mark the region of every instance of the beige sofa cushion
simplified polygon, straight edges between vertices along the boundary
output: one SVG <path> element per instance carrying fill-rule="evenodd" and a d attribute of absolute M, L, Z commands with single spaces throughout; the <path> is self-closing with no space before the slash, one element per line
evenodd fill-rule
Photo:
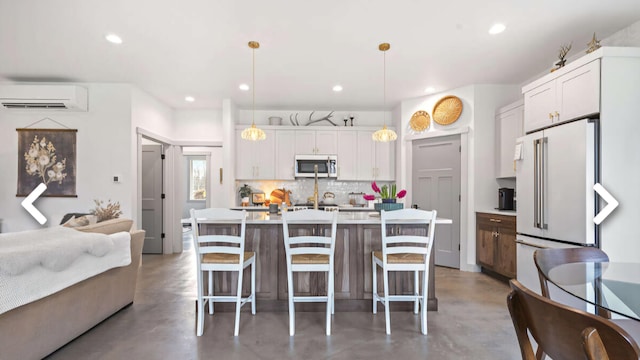
<path fill-rule="evenodd" d="M 90 225 L 77 227 L 73 228 L 79 231 L 88 232 L 107 234 L 111 234 L 119 232 L 130 232 L 133 224 L 133 220 L 121 218 L 112 219 Z"/>

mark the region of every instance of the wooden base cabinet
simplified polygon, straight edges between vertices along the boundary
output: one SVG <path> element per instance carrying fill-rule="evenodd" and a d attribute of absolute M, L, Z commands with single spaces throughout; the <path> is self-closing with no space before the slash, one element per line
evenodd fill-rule
<path fill-rule="evenodd" d="M 516 278 L 516 217 L 483 213 L 476 213 L 476 260 L 479 265 L 486 269 L 509 278 Z"/>

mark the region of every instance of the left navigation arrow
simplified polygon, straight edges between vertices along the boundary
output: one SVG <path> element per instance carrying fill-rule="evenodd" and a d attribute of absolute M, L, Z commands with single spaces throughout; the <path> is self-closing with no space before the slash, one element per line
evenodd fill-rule
<path fill-rule="evenodd" d="M 47 220 L 45 216 L 37 209 L 34 207 L 33 202 L 38 199 L 47 188 L 46 184 L 41 183 L 22 201 L 21 205 L 42 225 L 45 224 Z"/>

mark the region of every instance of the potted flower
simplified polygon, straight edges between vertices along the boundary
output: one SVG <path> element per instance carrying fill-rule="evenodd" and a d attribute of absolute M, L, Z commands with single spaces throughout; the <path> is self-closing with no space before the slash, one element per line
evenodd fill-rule
<path fill-rule="evenodd" d="M 396 193 L 397 189 L 396 184 L 391 184 L 391 186 L 384 185 L 380 189 L 374 180 L 372 183 L 372 190 L 380 195 L 381 200 L 382 198 L 382 203 L 396 203 L 396 200 L 404 198 L 406 195 L 406 190 L 402 190 Z M 375 195 L 366 194 L 363 196 L 365 200 L 375 200 Z"/>

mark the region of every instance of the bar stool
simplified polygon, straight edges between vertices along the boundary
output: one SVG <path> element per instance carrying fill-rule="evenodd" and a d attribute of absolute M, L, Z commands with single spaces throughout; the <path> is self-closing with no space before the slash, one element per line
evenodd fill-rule
<path fill-rule="evenodd" d="M 402 209 L 404 210 L 387 211 L 381 210 L 381 221 L 382 251 L 372 251 L 372 277 L 373 313 L 377 314 L 377 301 L 381 302 L 385 309 L 386 333 L 390 335 L 390 324 L 389 301 L 414 301 L 414 313 L 418 314 L 418 307 L 420 303 L 421 317 L 421 333 L 427 335 L 427 299 L 429 268 L 429 264 L 435 231 L 436 210 L 428 211 L 413 209 Z M 414 295 L 389 295 L 389 271 L 414 271 Z M 393 224 L 428 224 L 427 236 L 404 235 L 398 230 L 395 235 L 387 235 L 387 225 Z M 380 296 L 377 292 L 377 266 L 382 267 L 383 277 L 384 296 Z M 419 272 L 423 272 L 422 291 L 419 291 Z"/>
<path fill-rule="evenodd" d="M 286 212 L 282 213 L 284 241 L 286 254 L 290 336 L 295 335 L 295 302 L 326 302 L 326 335 L 331 335 L 331 316 L 333 312 L 334 288 L 334 259 L 338 212 L 327 212 L 319 210 L 302 210 L 293 212 Z M 327 296 L 294 296 L 293 272 L 328 272 Z M 320 229 L 313 228 L 312 235 L 291 236 L 289 225 L 318 225 L 320 224 L 331 224 L 331 235 L 320 234 Z"/>
<path fill-rule="evenodd" d="M 191 209 L 192 232 L 196 254 L 197 270 L 197 336 L 201 336 L 203 332 L 204 312 L 204 303 L 209 302 L 209 315 L 214 313 L 213 302 L 236 302 L 236 310 L 234 336 L 238 336 L 239 332 L 240 309 L 246 302 L 251 302 L 251 311 L 254 316 L 256 312 L 255 303 L 255 252 L 244 252 L 245 242 L 246 211 L 236 211 L 220 208 L 210 208 L 199 210 Z M 213 271 L 238 271 L 237 292 L 235 296 L 214 296 Z M 201 235 L 200 224 L 212 224 L 234 226 L 240 226 L 239 235 Z M 243 270 L 251 265 L 251 293 L 247 298 L 242 298 Z M 208 293 L 204 296 L 204 280 L 202 275 L 204 271 L 208 271 Z"/>

